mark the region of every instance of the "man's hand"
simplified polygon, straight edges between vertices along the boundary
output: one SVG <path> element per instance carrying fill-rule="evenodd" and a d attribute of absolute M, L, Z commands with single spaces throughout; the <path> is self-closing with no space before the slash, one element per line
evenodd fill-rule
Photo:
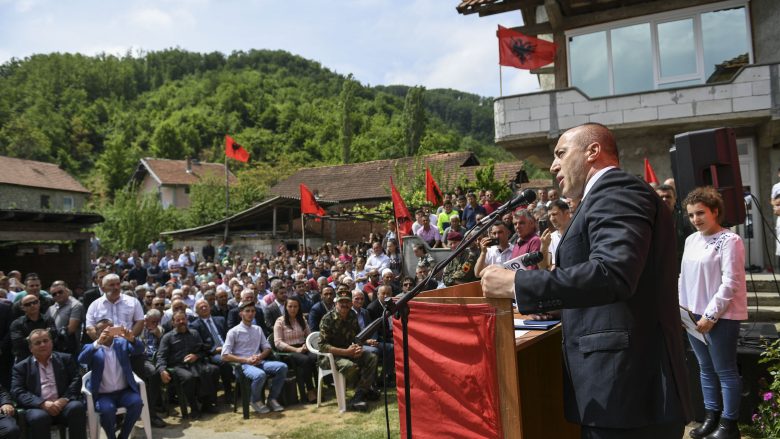
<path fill-rule="evenodd" d="M 97 340 L 99 344 L 104 345 L 108 345 L 109 343 L 113 338 L 109 330 L 109 327 L 106 327 L 100 334 Z"/>
<path fill-rule="evenodd" d="M 499 265 L 494 264 L 486 267 L 481 274 L 481 284 L 484 296 L 494 298 L 514 298 L 514 292 L 515 272 L 510 270 L 505 269 Z"/>
<path fill-rule="evenodd" d="M 480 249 L 482 252 L 486 252 L 489 246 L 492 239 L 490 236 L 482 238 L 479 241 L 479 245 Z"/>
<path fill-rule="evenodd" d="M 6 404 L 1 406 L 0 407 L 0 413 L 2 413 L 8 416 L 14 416 L 15 412 L 14 406 L 10 404 Z"/>
<path fill-rule="evenodd" d="M 377 340 L 373 339 L 369 339 L 365 341 L 368 346 L 375 347 L 379 345 L 379 343 Z"/>
<path fill-rule="evenodd" d="M 361 356 L 363 351 L 361 346 L 358 345 L 353 343 L 347 349 L 347 354 L 346 356 L 354 358 L 357 358 Z"/>
<path fill-rule="evenodd" d="M 39 407 L 48 413 L 51 416 L 58 416 L 61 410 L 53 401 L 44 401 L 44 403 Z"/>
<path fill-rule="evenodd" d="M 66 398 L 60 398 L 53 402 L 59 407 L 60 412 L 62 410 L 63 410 L 68 403 L 70 401 Z"/>
<path fill-rule="evenodd" d="M 254 365 L 255 365 L 259 364 L 262 360 L 261 354 L 254 354 L 247 359 L 247 364 Z"/>
<path fill-rule="evenodd" d="M 551 243 L 551 241 L 553 230 L 548 228 L 542 233 L 541 238 L 541 250 L 543 253 L 547 253 L 549 246 Z"/>
<path fill-rule="evenodd" d="M 710 320 L 703 316 L 702 316 L 698 322 L 697 323 L 697 331 L 703 334 L 705 334 L 709 332 L 714 326 L 716 322 L 714 322 Z"/>
<path fill-rule="evenodd" d="M 168 384 L 171 380 L 171 376 L 170 375 L 166 370 L 162 370 L 160 373 L 162 383 L 164 384 Z"/>
<path fill-rule="evenodd" d="M 193 353 L 194 354 L 189 354 L 184 357 L 183 360 L 186 363 L 193 363 L 197 361 L 198 360 L 198 356 L 197 355 Z"/>

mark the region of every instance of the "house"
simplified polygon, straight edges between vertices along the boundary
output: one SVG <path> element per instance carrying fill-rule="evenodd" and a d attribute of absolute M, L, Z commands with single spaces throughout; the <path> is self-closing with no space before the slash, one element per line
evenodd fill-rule
<path fill-rule="evenodd" d="M 64 280 L 76 291 L 88 287 L 91 277 L 90 252 L 90 234 L 86 229 L 105 220 L 100 215 L 84 211 L 90 192 L 74 178 L 55 164 L 0 156 L 0 266 L 7 270 L 18 270 L 24 273 L 35 272 L 41 277 L 45 288 L 55 280 Z"/>
<path fill-rule="evenodd" d="M 0 209 L 17 209 L 35 211 L 77 212 L 83 209 L 91 193 L 79 182 L 56 164 L 16 158 L 0 156 Z"/>
<path fill-rule="evenodd" d="M 735 128 L 743 187 L 760 199 L 766 217 L 772 179 L 780 162 L 780 43 L 780 2 L 773 0 L 630 0 L 462 0 L 456 8 L 459 13 L 485 15 L 505 13 L 507 27 L 518 25 L 521 11 L 523 25 L 513 28 L 524 34 L 553 40 L 559 47 L 554 64 L 531 72 L 539 76 L 542 92 L 501 96 L 494 101 L 495 142 L 521 159 L 535 158 L 552 162 L 551 150 L 559 135 L 568 128 L 587 122 L 597 122 L 608 126 L 615 134 L 621 154 L 621 167 L 641 176 L 644 157 L 648 158 L 661 180 L 672 176 L 669 150 L 676 134 L 718 127 Z M 745 234 L 748 264 L 764 266 L 763 238 L 770 229 L 755 228 L 754 236 Z M 756 208 L 748 213 L 749 221 L 762 222 Z"/>
<path fill-rule="evenodd" d="M 141 159 L 129 183 L 138 187 L 139 194 L 153 193 L 158 195 L 163 207 L 187 208 L 191 205 L 189 196 L 190 186 L 206 178 L 215 178 L 224 183 L 225 175 L 225 164 L 200 162 L 194 159 L 176 160 L 151 158 L 147 157 Z M 229 180 L 231 184 L 236 183 L 237 179 L 233 174 L 229 172 Z"/>

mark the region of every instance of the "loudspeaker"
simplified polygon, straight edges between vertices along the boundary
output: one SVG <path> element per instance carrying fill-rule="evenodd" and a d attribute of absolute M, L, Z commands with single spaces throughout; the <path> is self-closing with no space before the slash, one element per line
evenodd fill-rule
<path fill-rule="evenodd" d="M 670 150 L 671 161 L 678 197 L 681 202 L 694 188 L 709 185 L 718 190 L 724 200 L 724 226 L 728 227 L 744 223 L 746 215 L 735 133 L 730 127 L 689 132 L 675 135 L 674 145 Z"/>

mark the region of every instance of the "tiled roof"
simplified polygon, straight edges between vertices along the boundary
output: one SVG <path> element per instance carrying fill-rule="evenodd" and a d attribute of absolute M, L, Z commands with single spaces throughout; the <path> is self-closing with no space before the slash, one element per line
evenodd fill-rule
<path fill-rule="evenodd" d="M 146 157 L 141 160 L 132 178 L 135 181 L 140 183 L 147 172 L 151 174 L 154 179 L 162 185 L 191 185 L 199 182 L 202 177 L 209 175 L 214 175 L 221 178 L 224 178 L 225 169 L 224 164 L 200 162 L 193 160 L 191 162 L 191 172 L 187 172 L 187 160 L 177 160 L 150 158 Z M 236 177 L 231 172 L 229 175 L 230 182 L 233 183 L 237 181 Z"/>
<path fill-rule="evenodd" d="M 456 9 L 460 13 L 464 15 L 483 11 L 498 7 L 502 7 L 502 12 L 504 9 L 508 10 L 519 9 L 522 0 L 461 0 Z"/>
<path fill-rule="evenodd" d="M 87 189 L 68 173 L 56 164 L 8 157 L 0 156 L 0 184 L 9 184 L 73 192 L 90 193 Z"/>
<path fill-rule="evenodd" d="M 320 198 L 342 202 L 347 201 L 390 199 L 388 188 L 390 177 L 394 175 L 394 169 L 400 168 L 407 179 L 414 179 L 414 172 L 424 172 L 426 166 L 441 170 L 443 174 L 448 175 L 454 180 L 461 176 L 473 181 L 475 177 L 475 171 L 482 167 L 472 152 L 455 152 L 426 155 L 428 156 L 373 161 L 346 165 L 326 166 L 301 169 L 269 190 L 269 195 L 299 198 L 299 184 L 303 183 Z M 496 163 L 494 173 L 497 179 L 512 180 L 522 167 L 522 161 Z"/>

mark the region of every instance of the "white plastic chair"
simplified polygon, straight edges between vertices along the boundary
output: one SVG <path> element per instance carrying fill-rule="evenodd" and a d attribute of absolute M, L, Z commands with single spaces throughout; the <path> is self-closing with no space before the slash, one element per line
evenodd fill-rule
<path fill-rule="evenodd" d="M 95 410 L 94 398 L 87 385 L 91 377 L 91 370 L 82 377 L 82 392 L 86 398 L 88 422 L 88 427 L 90 439 L 99 439 L 101 430 L 99 420 L 99 416 Z M 147 398 L 146 390 L 144 381 L 135 374 L 132 375 L 138 385 L 143 403 L 141 417 L 145 433 L 146 439 L 152 439 L 152 431 L 149 408 L 149 404 Z M 117 414 L 123 414 L 127 412 L 124 407 L 117 408 Z"/>
<path fill-rule="evenodd" d="M 327 375 L 332 375 L 339 409 L 342 413 L 346 411 L 346 380 L 343 374 L 337 370 L 334 356 L 330 353 L 323 353 L 319 351 L 320 332 L 312 332 L 306 339 L 306 346 L 309 351 L 321 356 L 328 358 L 330 365 L 330 369 L 324 369 L 318 365 L 318 380 L 317 403 L 317 407 L 320 407 L 321 403 L 323 380 Z"/>

